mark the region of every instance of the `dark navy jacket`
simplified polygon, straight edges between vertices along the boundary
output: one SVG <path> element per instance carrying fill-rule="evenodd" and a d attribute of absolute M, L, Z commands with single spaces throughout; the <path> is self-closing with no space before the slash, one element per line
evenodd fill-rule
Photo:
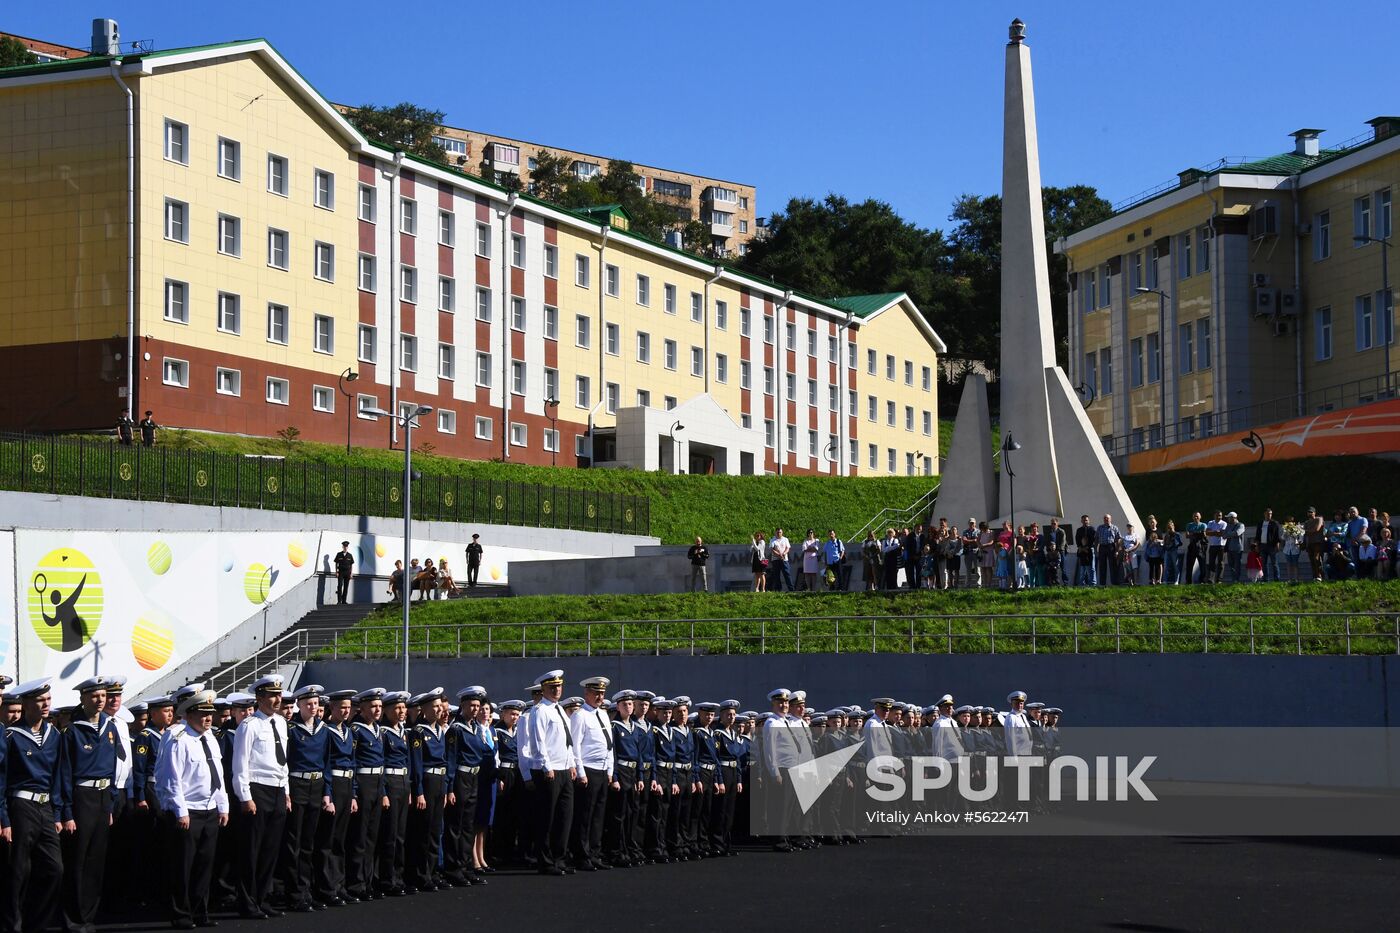
<path fill-rule="evenodd" d="M 0 827 L 10 827 L 7 797 L 22 791 L 49 795 L 54 821 L 59 823 L 68 806 L 64 796 L 65 789 L 60 779 L 59 766 L 61 735 L 52 725 L 45 722 L 37 736 L 22 722 L 7 729 L 4 738 L 6 749 L 4 756 L 6 769 L 4 792 L 0 796 Z"/>

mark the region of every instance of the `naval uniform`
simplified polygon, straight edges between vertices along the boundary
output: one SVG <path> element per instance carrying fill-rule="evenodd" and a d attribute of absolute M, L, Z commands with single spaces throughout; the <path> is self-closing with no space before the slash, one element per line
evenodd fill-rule
<path fill-rule="evenodd" d="M 617 789 L 609 789 L 606 807 L 606 824 L 603 849 L 607 859 L 614 864 L 629 864 L 636 860 L 632 851 L 639 795 L 637 787 L 642 778 L 639 766 L 641 740 L 650 744 L 649 738 L 633 720 L 618 719 L 611 723 L 614 758 L 613 780 L 618 784 Z"/>
<path fill-rule="evenodd" d="M 233 790 L 240 808 L 249 803 L 255 804 L 256 814 L 240 813 L 238 823 L 242 830 L 236 849 L 239 861 L 238 882 L 238 908 L 245 917 L 273 913 L 270 897 L 280 844 L 287 820 L 287 803 L 289 791 L 286 721 L 281 715 L 255 711 L 238 726 L 235 734 L 233 760 Z"/>
<path fill-rule="evenodd" d="M 216 741 L 209 731 L 200 734 L 186 724 L 170 728 L 171 737 L 159 766 L 157 780 L 159 795 L 163 803 L 162 817 L 166 824 L 167 857 L 164 867 L 170 876 L 172 921 L 177 924 L 206 924 L 209 919 L 209 896 L 219 832 L 220 816 L 228 813 L 229 803 Z M 189 828 L 180 827 L 178 820 L 188 818 Z"/>
<path fill-rule="evenodd" d="M 418 890 L 436 890 L 435 878 L 441 851 L 441 839 L 444 826 L 444 811 L 447 788 L 446 728 L 419 722 L 410 732 L 411 775 L 414 779 L 413 795 L 415 803 L 409 812 L 406 847 L 407 887 Z M 424 798 L 425 808 L 419 809 L 415 802 L 418 797 Z"/>
<path fill-rule="evenodd" d="M 685 860 L 695 855 L 695 840 L 692 835 L 691 817 L 693 804 L 693 787 L 697 779 L 698 767 L 695 756 L 695 748 L 690 728 L 683 725 L 672 725 L 670 729 L 672 744 L 672 759 L 671 782 L 680 792 L 671 798 L 667 818 L 666 836 L 670 857 Z"/>
<path fill-rule="evenodd" d="M 495 805 L 495 817 L 490 839 L 494 859 L 504 861 L 515 860 L 520 854 L 518 836 L 520 824 L 520 813 L 524 803 L 518 755 L 518 728 L 507 729 L 499 725 L 494 728 L 494 737 L 497 750 L 497 795 Z"/>
<path fill-rule="evenodd" d="M 667 843 L 667 827 L 670 809 L 675 805 L 676 797 L 672 795 L 674 764 L 674 742 L 671 735 L 671 727 L 667 721 L 649 725 L 655 778 L 660 789 L 652 793 L 647 803 L 644 838 L 645 857 L 660 861 L 670 861 Z"/>
<path fill-rule="evenodd" d="M 280 866 L 286 900 L 291 910 L 309 910 L 312 905 L 312 862 L 325 792 L 329 733 L 328 728 L 319 718 L 313 717 L 310 724 L 296 715 L 290 724 L 287 758 L 291 809 L 282 841 Z"/>
<path fill-rule="evenodd" d="M 385 755 L 382 737 L 383 727 L 356 719 L 351 724 L 353 740 L 357 811 L 351 818 L 348 837 L 345 887 L 349 894 L 359 900 L 369 899 L 377 893 L 377 848 L 386 792 L 385 777 Z"/>
<path fill-rule="evenodd" d="M 716 794 L 717 786 L 724 783 L 720 777 L 720 761 L 716 748 L 716 742 L 711 728 L 697 726 L 692 731 L 695 766 L 694 773 L 701 787 L 693 798 L 691 807 L 689 836 L 692 848 L 702 855 L 707 856 L 714 854 L 716 849 L 712 836 L 715 803 L 728 796 L 728 792 L 722 795 Z"/>
<path fill-rule="evenodd" d="M 614 771 L 615 745 L 612 725 L 603 709 L 585 704 L 570 716 L 571 742 L 579 761 L 578 776 L 580 782 L 575 789 L 574 814 L 571 842 L 573 860 L 581 867 L 603 863 L 602 847 L 607 797 Z"/>
<path fill-rule="evenodd" d="M 64 787 L 59 775 L 60 733 L 45 721 L 36 733 L 23 720 L 4 731 L 6 778 L 0 800 L 0 827 L 10 827 L 12 835 L 8 848 L 8 875 L 0 901 L 0 929 L 8 933 L 44 929 L 55 905 L 63 874 L 61 849 L 57 827 L 66 806 Z"/>
<path fill-rule="evenodd" d="M 321 813 L 315 838 L 313 863 L 314 871 L 313 889 L 316 900 L 327 904 L 348 895 L 346 866 L 347 838 L 352 821 L 351 804 L 357 799 L 355 739 L 350 722 L 346 721 L 339 724 L 325 723 L 322 731 L 326 732 L 326 765 L 323 777 L 323 794 L 332 802 L 334 813 Z"/>
<path fill-rule="evenodd" d="M 710 818 L 710 848 L 715 855 L 733 855 L 732 834 L 740 787 L 743 782 L 741 777 L 742 771 L 747 765 L 749 746 L 747 738 L 729 729 L 720 728 L 712 731 L 719 764 L 719 779 L 726 789 L 725 793 L 714 798 Z"/>
<path fill-rule="evenodd" d="M 76 718 L 60 739 L 59 768 L 65 803 L 61 816 L 64 822 L 73 821 L 77 829 L 62 838 L 65 869 L 63 907 L 65 925 L 68 930 L 81 931 L 93 925 L 100 905 L 110 829 L 116 798 L 121 792 L 116 783 L 116 769 L 119 755 L 126 756 L 119 739 L 117 722 L 100 711 L 96 723 Z"/>
<path fill-rule="evenodd" d="M 376 881 L 382 891 L 401 892 L 406 883 L 406 847 L 408 816 L 413 804 L 412 790 L 419 785 L 419 778 L 413 773 L 414 759 L 411 754 L 409 730 L 402 723 L 396 726 L 385 726 L 380 729 L 384 758 L 384 791 L 390 805 L 382 811 L 378 834 Z"/>
<path fill-rule="evenodd" d="M 543 698 L 529 713 L 526 728 L 529 737 L 528 750 L 520 750 L 522 768 L 528 766 L 533 789 L 535 853 L 540 873 L 557 874 L 565 871 L 573 811 L 573 783 L 568 776 L 569 769 L 577 767 L 577 758 L 568 720 L 559 704 Z"/>
<path fill-rule="evenodd" d="M 473 858 L 480 776 L 494 754 L 484 733 L 487 727 L 475 721 L 463 721 L 459 719 L 449 725 L 446 736 L 448 773 L 454 801 L 446 810 L 444 838 L 444 875 L 453 883 L 459 884 L 480 881 Z"/>

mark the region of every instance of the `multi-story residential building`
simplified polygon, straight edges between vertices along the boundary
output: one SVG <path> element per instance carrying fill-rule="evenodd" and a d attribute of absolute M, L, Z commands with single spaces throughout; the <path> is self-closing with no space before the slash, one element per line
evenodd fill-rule
<path fill-rule="evenodd" d="M 73 59 L 87 56 L 90 53 L 86 50 L 57 44 L 43 40 L 35 39 L 4 32 L 0 32 L 0 38 L 11 38 L 16 40 L 37 58 L 40 63 Z"/>
<path fill-rule="evenodd" d="M 0 389 L 8 400 L 0 424 L 9 429 L 65 430 L 109 427 L 121 409 L 153 410 L 162 425 L 264 436 L 293 425 L 305 439 L 375 445 L 402 439 L 396 424 L 371 412 L 432 405 L 414 438 L 449 456 L 567 465 L 618 464 L 677 470 L 901 475 L 932 472 L 937 448 L 937 358 L 946 347 L 904 294 L 826 300 L 801 294 L 639 237 L 616 207 L 572 212 L 369 142 L 266 43 L 259 40 L 123 56 L 106 54 L 0 71 Z"/>
<path fill-rule="evenodd" d="M 1298 130 L 1293 150 L 1265 159 L 1221 162 L 1181 172 L 1178 180 L 1123 206 L 1111 218 L 1060 241 L 1056 248 L 1069 259 L 1070 310 L 1068 323 L 1070 376 L 1092 400 L 1088 414 L 1112 452 L 1121 455 L 1394 396 L 1393 301 L 1385 265 L 1393 224 L 1392 194 L 1400 183 L 1400 117 L 1380 117 L 1370 121 L 1371 132 L 1330 149 L 1319 146 L 1320 129 Z"/>
<path fill-rule="evenodd" d="M 754 186 L 649 165 L 633 164 L 645 190 L 676 211 L 678 222 L 698 220 L 706 227 L 717 255 L 744 255 L 749 242 L 760 232 L 755 218 L 756 196 Z M 540 151 L 547 151 L 568 161 L 573 172 L 584 180 L 605 172 L 611 158 L 598 155 L 453 127 L 443 126 L 435 139 L 448 151 L 449 159 L 456 165 L 502 184 L 508 176 L 517 176 L 527 191 L 532 191 L 531 175 Z"/>

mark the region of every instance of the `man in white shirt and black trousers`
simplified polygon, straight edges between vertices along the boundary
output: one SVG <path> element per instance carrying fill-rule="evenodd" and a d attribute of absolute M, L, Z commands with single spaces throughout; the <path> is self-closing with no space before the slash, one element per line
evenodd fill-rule
<path fill-rule="evenodd" d="M 164 870 L 170 875 L 172 923 L 176 929 L 188 930 L 216 925 L 209 919 L 208 902 L 219 829 L 227 825 L 229 805 L 216 741 L 211 733 L 215 695 L 214 691 L 200 691 L 182 701 L 177 710 L 185 724 L 172 729 L 173 736 L 157 767 L 157 792 L 162 804 L 162 819 L 166 822 L 167 860 Z"/>
<path fill-rule="evenodd" d="M 608 677 L 594 676 L 582 681 L 584 705 L 574 712 L 570 721 L 571 738 L 579 766 L 575 796 L 572 845 L 574 863 L 579 870 L 590 871 L 611 869 L 602 854 L 602 842 L 608 789 L 613 776 L 615 756 L 612 724 L 602 706 L 609 681 Z"/>
<path fill-rule="evenodd" d="M 243 830 L 235 853 L 238 863 L 238 906 L 240 915 L 250 920 L 283 915 L 270 903 L 271 887 L 288 813 L 291 807 L 287 761 L 287 723 L 280 713 L 283 677 L 274 673 L 256 681 L 249 687 L 256 700 L 256 711 L 239 725 L 235 735 L 232 767 L 233 791 L 242 814 L 238 824 Z"/>
<path fill-rule="evenodd" d="M 522 774 L 528 769 L 528 781 L 533 787 L 535 852 L 539 874 L 558 876 L 575 872 L 566 863 L 573 808 L 573 783 L 578 777 L 576 751 L 567 717 L 559 704 L 564 676 L 563 670 L 553 670 L 540 677 L 541 699 L 530 712 L 527 725 L 528 739 L 528 765 L 525 748 L 520 751 Z"/>

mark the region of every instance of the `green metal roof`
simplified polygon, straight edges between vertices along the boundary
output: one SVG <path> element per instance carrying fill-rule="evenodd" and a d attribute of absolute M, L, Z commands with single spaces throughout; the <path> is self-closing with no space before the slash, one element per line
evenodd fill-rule
<path fill-rule="evenodd" d="M 884 308 L 893 302 L 905 297 L 905 293 L 901 292 L 852 296 L 828 299 L 829 303 L 862 319 Z"/>
<path fill-rule="evenodd" d="M 57 60 L 32 64 L 8 66 L 0 69 L 0 79 L 26 76 L 32 74 L 43 74 L 58 73 L 102 66 L 112 59 L 104 56 L 86 56 L 81 58 Z"/>

